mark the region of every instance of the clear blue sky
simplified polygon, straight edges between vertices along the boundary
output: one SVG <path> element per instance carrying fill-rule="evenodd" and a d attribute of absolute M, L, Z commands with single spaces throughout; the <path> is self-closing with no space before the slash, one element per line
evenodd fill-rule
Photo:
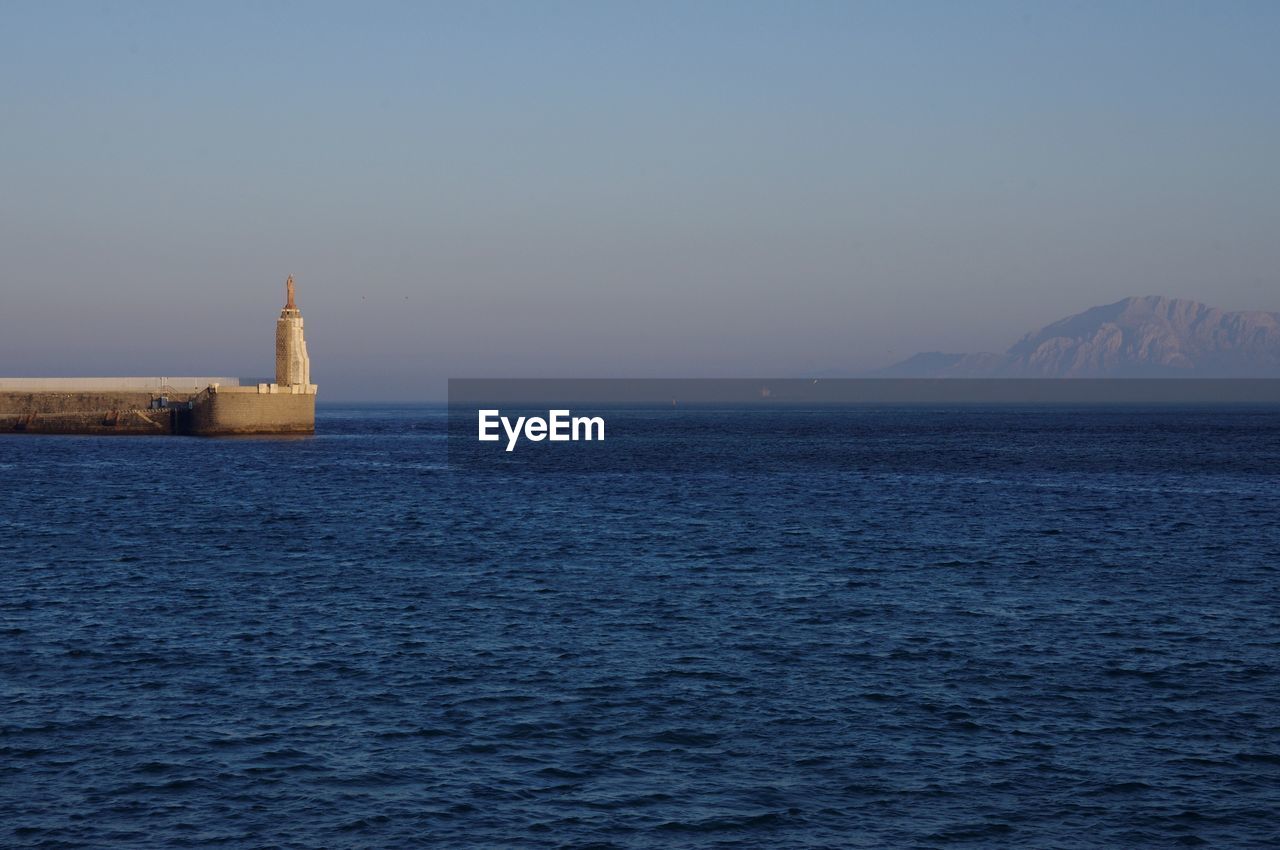
<path fill-rule="evenodd" d="M 1280 309 L 1280 4 L 1272 2 L 775 3 L 583 3 L 17 3 L 0 4 L 0 374 L 269 374 L 274 317 L 288 272 L 297 275 L 316 377 L 329 398 L 414 398 L 437 394 L 443 377 L 487 375 L 788 376 L 880 366 L 922 349 L 1001 350 L 1027 329 L 1135 293 L 1192 297 L 1229 309 Z"/>

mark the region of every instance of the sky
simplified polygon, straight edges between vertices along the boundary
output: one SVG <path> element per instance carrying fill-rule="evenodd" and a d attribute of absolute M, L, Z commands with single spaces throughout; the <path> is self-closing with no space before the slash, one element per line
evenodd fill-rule
<path fill-rule="evenodd" d="M 0 375 L 269 375 L 285 276 L 295 274 L 316 383 L 327 400 L 438 399 L 446 377 L 756 377 L 856 373 L 926 350 L 1002 350 L 1025 332 L 1091 306 L 1147 293 L 1193 298 L 1227 309 L 1280 310 L 1280 4 L 1272 2 L 758 2 L 58 3 L 0 3 Z"/>

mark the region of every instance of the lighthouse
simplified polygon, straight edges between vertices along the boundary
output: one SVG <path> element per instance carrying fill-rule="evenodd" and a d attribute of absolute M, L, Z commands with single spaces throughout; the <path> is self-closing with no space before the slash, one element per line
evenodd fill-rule
<path fill-rule="evenodd" d="M 315 403 L 317 387 L 310 382 L 310 364 L 293 276 L 286 281 L 286 301 L 276 325 L 276 369 L 274 382 L 244 383 L 237 377 L 176 377 L 0 378 L 0 432 L 84 434 L 172 434 L 197 435 L 310 434 L 315 432 Z"/>
<path fill-rule="evenodd" d="M 293 392 L 315 392 L 310 387 L 310 364 L 304 336 L 304 322 L 295 300 L 295 283 L 291 274 L 286 281 L 286 303 L 277 321 L 276 334 L 276 360 L 275 383 L 281 387 L 303 387 Z"/>

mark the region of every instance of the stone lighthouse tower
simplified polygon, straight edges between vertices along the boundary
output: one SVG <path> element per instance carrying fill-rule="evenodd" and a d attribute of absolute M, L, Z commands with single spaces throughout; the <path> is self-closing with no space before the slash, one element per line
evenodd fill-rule
<path fill-rule="evenodd" d="M 295 302 L 295 284 L 291 274 L 286 282 L 287 300 L 277 321 L 276 336 L 276 364 L 275 383 L 282 388 L 293 387 L 293 392 L 314 392 L 310 383 L 310 365 L 303 330 L 303 320 Z"/>

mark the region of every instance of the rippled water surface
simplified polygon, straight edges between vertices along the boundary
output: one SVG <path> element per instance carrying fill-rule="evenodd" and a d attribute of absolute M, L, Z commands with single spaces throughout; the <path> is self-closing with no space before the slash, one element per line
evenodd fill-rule
<path fill-rule="evenodd" d="M 325 409 L 313 440 L 0 437 L 0 847 L 1066 847 L 1276 846 L 1280 832 L 1280 413 L 1263 410 L 862 410 L 698 413 L 644 421 L 668 462 L 587 473 L 446 468 L 444 414 L 433 409 Z"/>

